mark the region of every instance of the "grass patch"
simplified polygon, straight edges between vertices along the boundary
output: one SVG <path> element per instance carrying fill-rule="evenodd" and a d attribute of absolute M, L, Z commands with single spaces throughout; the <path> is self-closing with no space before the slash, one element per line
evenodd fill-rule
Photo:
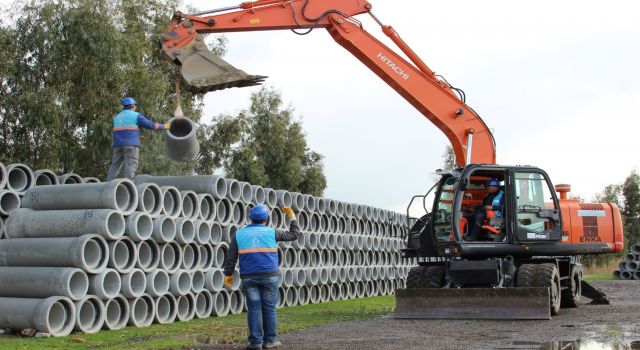
<path fill-rule="evenodd" d="M 135 328 L 129 327 L 116 331 L 102 331 L 96 334 L 75 333 L 67 337 L 57 338 L 22 338 L 16 335 L 0 335 L 0 349 L 100 349 L 132 350 L 137 349 L 173 349 L 207 343 L 245 343 L 247 335 L 246 313 L 219 318 L 215 317 L 184 322 L 177 322 L 167 325 L 155 325 L 145 328 Z M 395 304 L 394 296 L 373 297 L 278 309 L 278 328 L 280 333 L 302 329 L 323 324 L 352 320 L 371 318 L 391 313 Z"/>
<path fill-rule="evenodd" d="M 588 282 L 598 281 L 607 280 L 614 280 L 616 279 L 612 273 L 598 273 L 594 274 L 587 274 L 583 276 L 583 279 Z"/>

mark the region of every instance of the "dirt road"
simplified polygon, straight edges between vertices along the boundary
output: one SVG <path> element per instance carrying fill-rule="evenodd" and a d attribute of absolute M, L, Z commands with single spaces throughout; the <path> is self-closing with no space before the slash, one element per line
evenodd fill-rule
<path fill-rule="evenodd" d="M 397 320 L 390 317 L 384 317 L 372 320 L 345 322 L 310 328 L 305 330 L 281 335 L 284 349 L 400 349 L 404 350 L 415 349 L 640 349 L 640 281 L 601 281 L 591 283 L 596 287 L 602 289 L 612 301 L 611 305 L 592 305 L 584 304 L 574 309 L 562 309 L 560 314 L 549 321 L 505 321 L 431 320 Z M 206 349 L 226 349 L 241 348 L 241 346 L 229 346 L 223 347 L 213 346 Z"/>

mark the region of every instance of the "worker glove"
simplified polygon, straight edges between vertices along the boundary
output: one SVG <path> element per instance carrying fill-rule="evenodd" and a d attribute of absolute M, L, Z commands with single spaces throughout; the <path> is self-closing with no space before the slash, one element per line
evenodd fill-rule
<path fill-rule="evenodd" d="M 170 129 L 171 125 L 171 123 L 167 123 L 163 124 L 163 129 Z"/>
<path fill-rule="evenodd" d="M 292 220 L 295 220 L 295 214 L 293 210 L 289 207 L 284 207 L 283 209 L 282 207 L 282 212 L 287 215 L 288 218 Z"/>
<path fill-rule="evenodd" d="M 230 276 L 225 276 L 224 279 L 224 284 L 228 289 L 232 289 L 234 279 L 232 275 Z"/>

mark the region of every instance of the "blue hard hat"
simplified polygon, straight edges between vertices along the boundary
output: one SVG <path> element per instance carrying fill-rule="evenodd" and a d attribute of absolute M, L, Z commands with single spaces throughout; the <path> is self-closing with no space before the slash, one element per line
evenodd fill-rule
<path fill-rule="evenodd" d="M 252 221 L 265 221 L 270 217 L 270 213 L 268 208 L 262 204 L 258 204 L 250 210 L 250 212 L 249 216 Z"/>
<path fill-rule="evenodd" d="M 121 105 L 125 107 L 137 104 L 134 98 L 130 97 L 126 97 L 121 100 Z"/>
<path fill-rule="evenodd" d="M 499 187 L 500 185 L 500 180 L 497 179 L 497 178 L 493 178 L 487 181 L 487 183 L 488 186 L 495 186 Z"/>

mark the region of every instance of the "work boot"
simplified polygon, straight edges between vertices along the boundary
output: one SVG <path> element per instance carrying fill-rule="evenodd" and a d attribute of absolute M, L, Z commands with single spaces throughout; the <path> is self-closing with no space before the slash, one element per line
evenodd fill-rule
<path fill-rule="evenodd" d="M 274 349 L 279 347 L 283 344 L 279 341 L 277 340 L 273 342 L 268 342 L 264 344 L 263 349 Z"/>
<path fill-rule="evenodd" d="M 262 349 L 262 344 L 253 344 L 249 343 L 245 349 L 250 350 L 255 350 Z"/>

